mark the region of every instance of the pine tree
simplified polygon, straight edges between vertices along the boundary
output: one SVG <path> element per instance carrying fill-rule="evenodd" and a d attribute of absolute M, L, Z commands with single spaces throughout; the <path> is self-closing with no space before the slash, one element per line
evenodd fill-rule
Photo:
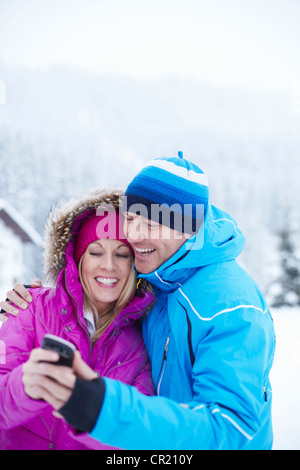
<path fill-rule="evenodd" d="M 271 299 L 271 306 L 276 307 L 290 306 L 293 307 L 300 305 L 300 260 L 297 255 L 295 245 L 292 240 L 293 232 L 287 224 L 278 231 L 279 243 L 278 247 L 280 258 L 280 276 L 271 283 L 268 295 Z"/>

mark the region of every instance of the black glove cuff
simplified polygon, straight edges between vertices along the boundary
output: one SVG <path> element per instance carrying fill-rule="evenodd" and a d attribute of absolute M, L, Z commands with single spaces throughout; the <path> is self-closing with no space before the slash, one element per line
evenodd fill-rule
<path fill-rule="evenodd" d="M 97 378 L 91 381 L 82 380 L 77 378 L 75 384 L 71 397 L 65 405 L 61 408 L 58 411 L 71 426 L 81 432 L 91 432 L 95 425 L 102 407 L 105 394 L 105 381 L 101 378 Z"/>

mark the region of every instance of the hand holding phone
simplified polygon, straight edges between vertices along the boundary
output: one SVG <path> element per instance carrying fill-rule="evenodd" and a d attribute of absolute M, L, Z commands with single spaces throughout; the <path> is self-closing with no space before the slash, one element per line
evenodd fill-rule
<path fill-rule="evenodd" d="M 72 367 L 74 353 L 76 349 L 74 345 L 66 340 L 54 335 L 46 334 L 42 341 L 42 348 L 45 349 L 57 352 L 60 358 L 57 362 L 54 362 L 51 364 L 67 366 L 68 367 Z"/>

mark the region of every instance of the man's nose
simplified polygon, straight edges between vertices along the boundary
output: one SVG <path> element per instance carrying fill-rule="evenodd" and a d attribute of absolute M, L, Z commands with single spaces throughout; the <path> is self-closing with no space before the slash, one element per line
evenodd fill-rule
<path fill-rule="evenodd" d="M 143 221 L 139 220 L 131 222 L 127 226 L 127 238 L 130 243 L 133 242 L 139 242 L 143 241 L 148 238 L 148 228 L 147 224 Z"/>

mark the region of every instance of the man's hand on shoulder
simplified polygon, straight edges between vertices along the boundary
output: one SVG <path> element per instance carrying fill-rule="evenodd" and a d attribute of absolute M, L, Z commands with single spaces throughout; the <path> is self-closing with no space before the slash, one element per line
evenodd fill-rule
<path fill-rule="evenodd" d="M 24 285 L 19 283 L 14 286 L 14 289 L 7 292 L 7 300 L 0 302 L 0 306 L 3 311 L 7 313 L 11 314 L 15 316 L 19 314 L 19 310 L 10 303 L 12 302 L 18 307 L 24 310 L 27 308 L 29 303 L 33 301 L 30 293 Z M 31 282 L 30 286 L 31 288 L 42 287 L 42 282 L 40 279 L 36 279 Z M 1 315 L 0 321 L 5 321 L 5 315 Z"/>

